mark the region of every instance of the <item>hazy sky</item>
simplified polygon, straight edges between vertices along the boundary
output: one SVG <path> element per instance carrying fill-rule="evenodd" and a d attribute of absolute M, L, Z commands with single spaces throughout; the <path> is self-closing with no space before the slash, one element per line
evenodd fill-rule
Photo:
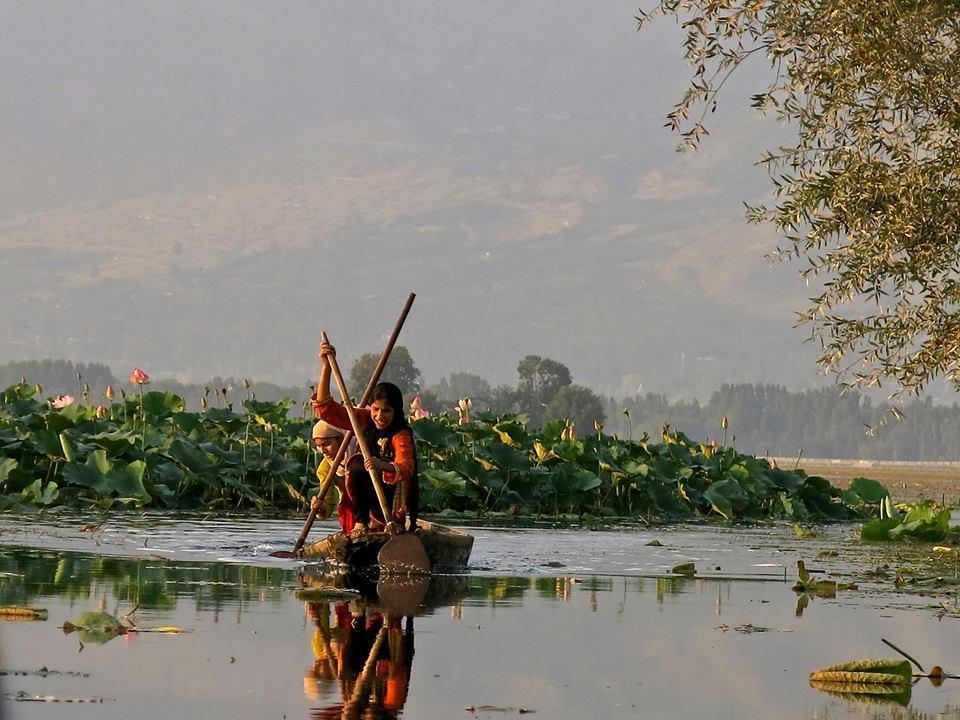
<path fill-rule="evenodd" d="M 328 329 L 346 359 L 380 348 L 408 291 L 419 293 L 403 338 L 429 383 L 457 370 L 479 373 L 495 383 L 515 381 L 516 362 L 530 352 L 566 362 L 577 381 L 613 395 L 645 389 L 703 396 L 723 381 L 770 381 L 801 389 L 816 381 L 813 351 L 791 325 L 807 291 L 796 277 L 796 267 L 770 266 L 763 256 L 776 246 L 771 230 L 744 225 L 742 201 L 757 202 L 767 191 L 766 177 L 752 162 L 783 131 L 745 108 L 744 97 L 762 83 L 762 67 L 751 68 L 730 85 L 701 153 L 678 155 L 663 120 L 688 79 L 676 26 L 667 21 L 637 34 L 634 3 L 560 2 L 455 4 L 433 1 L 390 6 L 368 2 L 153 2 L 0 2 L 0 22 L 11 31 L 0 48 L 0 262 L 5 277 L 0 296 L 9 318 L 0 329 L 0 361 L 46 356 L 148 367 L 156 374 L 192 379 L 231 374 L 290 383 L 313 375 L 318 330 Z"/>

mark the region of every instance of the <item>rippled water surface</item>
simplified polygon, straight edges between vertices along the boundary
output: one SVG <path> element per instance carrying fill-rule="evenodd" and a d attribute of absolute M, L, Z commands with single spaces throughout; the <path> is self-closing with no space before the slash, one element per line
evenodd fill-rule
<path fill-rule="evenodd" d="M 73 516 L 47 522 L 35 519 L 0 519 L 0 605 L 26 605 L 47 610 L 47 621 L 0 622 L 0 663 L 4 718 L 328 718 L 351 717 L 457 718 L 520 716 L 560 718 L 843 718 L 960 717 L 960 679 L 936 687 L 924 679 L 896 703 L 876 704 L 814 690 L 807 681 L 809 671 L 830 663 L 865 657 L 897 657 L 880 639 L 886 637 L 924 663 L 959 671 L 958 619 L 935 610 L 953 597 L 896 593 L 890 578 L 868 579 L 864 571 L 897 560 L 898 550 L 852 540 L 852 526 L 818 527 L 816 537 L 797 537 L 792 527 L 677 526 L 616 531 L 466 528 L 477 537 L 468 573 L 435 577 L 428 586 L 405 581 L 377 586 L 329 575 L 329 568 L 270 557 L 272 550 L 289 549 L 299 530 L 299 522 L 131 517 L 106 522 Z M 798 558 L 825 578 L 829 572 L 860 586 L 831 598 L 808 598 L 804 608 L 793 590 Z M 139 630 L 176 626 L 185 632 L 64 633 L 61 626 L 101 607 Z M 687 561 L 696 564 L 695 578 L 676 577 L 669 570 Z M 317 537 L 332 527 L 314 528 Z"/>

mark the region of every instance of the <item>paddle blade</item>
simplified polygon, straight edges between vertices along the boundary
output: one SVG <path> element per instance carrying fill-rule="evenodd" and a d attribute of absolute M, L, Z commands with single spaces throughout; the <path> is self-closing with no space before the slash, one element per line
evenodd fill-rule
<path fill-rule="evenodd" d="M 381 574 L 429 574 L 431 565 L 422 541 L 412 531 L 393 536 L 384 545 L 379 552 L 378 559 Z"/>

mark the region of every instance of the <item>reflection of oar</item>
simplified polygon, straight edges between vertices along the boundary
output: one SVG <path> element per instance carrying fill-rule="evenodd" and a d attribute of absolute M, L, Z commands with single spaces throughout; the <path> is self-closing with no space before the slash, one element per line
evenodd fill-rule
<path fill-rule="evenodd" d="M 389 614 L 384 619 L 362 670 L 354 686 L 352 695 L 349 701 L 345 706 L 342 713 L 343 720 L 349 720 L 356 717 L 357 707 L 365 696 L 365 689 L 369 683 L 371 675 L 376 664 L 376 659 L 387 635 L 389 619 Z"/>
<path fill-rule="evenodd" d="M 360 403 L 362 407 L 367 403 L 374 387 L 379 381 L 382 372 L 388 360 L 416 296 L 415 293 L 410 293 L 365 390 Z M 323 500 L 335 480 L 336 473 L 345 455 L 353 435 L 352 431 L 346 431 L 337 453 L 318 491 L 318 505 L 322 505 Z M 277 551 L 270 554 L 275 557 L 295 557 L 303 546 L 319 511 L 319 508 L 310 510 L 292 551 Z"/>
<path fill-rule="evenodd" d="M 334 678 L 339 677 L 339 660 L 334 658 L 333 650 L 330 643 L 329 634 L 326 628 L 322 624 L 318 624 L 317 628 L 320 634 L 325 654 L 326 665 Z"/>
<path fill-rule="evenodd" d="M 386 531 L 392 535 L 380 550 L 378 561 L 382 571 L 391 572 L 429 573 L 430 564 L 420 539 L 413 533 L 394 534 L 397 530 L 394 524 L 378 470 L 370 468 L 369 473 L 383 515 Z M 326 356 L 343 401 L 343 405 L 348 415 L 365 463 L 371 459 L 372 455 L 364 435 L 335 357 Z M 327 341 L 326 333 L 321 333 L 323 341 Z M 403 412 L 403 408 L 396 408 L 395 412 Z"/>

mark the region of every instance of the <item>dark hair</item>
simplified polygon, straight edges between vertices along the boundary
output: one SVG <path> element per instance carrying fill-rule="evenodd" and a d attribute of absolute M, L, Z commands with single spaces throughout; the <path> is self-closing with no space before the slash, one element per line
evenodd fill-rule
<path fill-rule="evenodd" d="M 401 390 L 397 385 L 387 382 L 380 382 L 373 389 L 370 396 L 370 403 L 378 400 L 385 401 L 391 408 L 394 412 L 393 419 L 388 427 L 379 432 L 378 434 L 392 435 L 397 431 L 409 427 L 405 416 L 403 399 Z"/>
<path fill-rule="evenodd" d="M 370 403 L 378 400 L 383 401 L 393 409 L 394 413 L 393 419 L 387 427 L 381 430 L 371 423 L 370 429 L 364 432 L 370 432 L 374 438 L 389 438 L 403 430 L 412 431 L 405 416 L 402 393 L 399 387 L 392 383 L 386 382 L 380 382 L 374 387 L 369 398 Z M 416 529 L 419 510 L 419 495 L 418 462 L 414 448 L 414 468 L 411 480 L 406 490 L 407 494 L 403 501 L 406 507 L 411 529 Z"/>

